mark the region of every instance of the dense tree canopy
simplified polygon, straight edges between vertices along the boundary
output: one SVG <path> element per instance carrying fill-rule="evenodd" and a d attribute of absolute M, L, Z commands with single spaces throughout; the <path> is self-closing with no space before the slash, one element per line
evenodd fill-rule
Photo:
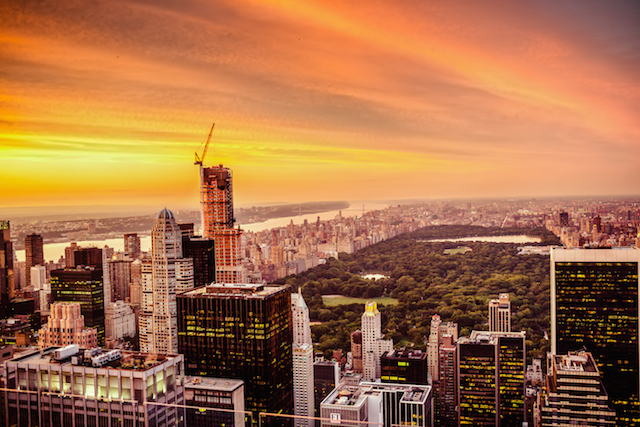
<path fill-rule="evenodd" d="M 340 348 L 347 352 L 350 348 L 350 332 L 360 328 L 360 317 L 364 309 L 363 303 L 328 308 L 323 304 L 322 295 L 337 294 L 355 297 L 372 298 L 383 295 L 398 298 L 398 305 L 381 306 L 383 333 L 397 345 L 424 348 L 432 314 L 439 314 L 444 321 L 458 322 L 460 336 L 470 335 L 471 330 L 488 329 L 488 301 L 502 292 L 510 293 L 512 308 L 512 331 L 526 330 L 528 357 L 540 356 L 549 349 L 543 334 L 549 329 L 549 257 L 539 255 L 517 255 L 517 244 L 470 242 L 431 242 L 427 240 L 479 236 L 516 235 L 523 234 L 540 237 L 543 244 L 559 244 L 556 237 L 545 229 L 504 229 L 469 226 L 435 226 L 421 229 L 368 247 L 353 254 L 340 253 L 339 259 L 329 259 L 327 263 L 298 275 L 280 279 L 296 288 L 302 285 L 302 293 L 309 307 L 312 321 L 322 323 L 311 326 L 316 350 L 328 353 L 332 349 Z M 381 272 L 389 277 L 371 281 L 360 277 L 365 272 Z M 446 254 L 445 250 L 455 248 L 462 245 L 472 249 L 465 253 Z"/>

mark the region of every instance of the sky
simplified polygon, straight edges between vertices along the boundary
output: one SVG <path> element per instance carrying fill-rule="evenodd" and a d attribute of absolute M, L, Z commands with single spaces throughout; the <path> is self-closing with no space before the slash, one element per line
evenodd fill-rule
<path fill-rule="evenodd" d="M 380 1 L 149 0 L 145 1 L 7 0 L 0 2 L 0 207 L 66 205 L 155 205 L 173 208 L 198 205 L 199 172 L 193 157 L 215 123 L 204 165 L 223 164 L 234 171 L 234 201 L 240 205 L 327 200 L 382 200 L 496 197 L 526 197 L 640 194 L 640 2 L 625 0 L 432 1 L 428 0 Z"/>

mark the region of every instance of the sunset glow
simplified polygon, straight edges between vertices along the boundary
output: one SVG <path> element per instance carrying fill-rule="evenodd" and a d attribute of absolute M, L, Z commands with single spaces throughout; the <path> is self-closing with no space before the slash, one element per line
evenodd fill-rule
<path fill-rule="evenodd" d="M 488 1 L 484 2 L 372 1 L 365 3 L 342 1 L 98 1 L 28 2 L 9 0 L 0 4 L 0 207 L 49 205 L 116 204 L 195 206 L 198 200 L 198 170 L 193 164 L 194 152 L 207 135 L 212 122 L 217 123 L 205 164 L 222 163 L 234 171 L 234 197 L 238 204 L 296 201 L 472 197 L 535 197 L 561 195 L 619 195 L 640 193 L 640 5 L 630 1 Z"/>

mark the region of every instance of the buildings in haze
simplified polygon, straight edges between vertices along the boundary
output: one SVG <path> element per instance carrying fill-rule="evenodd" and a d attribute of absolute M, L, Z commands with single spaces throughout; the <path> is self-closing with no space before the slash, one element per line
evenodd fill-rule
<path fill-rule="evenodd" d="M 115 425 L 134 426 L 184 426 L 184 416 L 181 406 L 185 404 L 183 382 L 184 368 L 182 355 L 148 354 L 116 350 L 104 353 L 89 350 L 81 351 L 76 345 L 65 347 L 51 347 L 41 351 L 26 353 L 6 362 L 6 406 L 7 410 L 2 425 L 13 426 L 111 426 Z"/>
<path fill-rule="evenodd" d="M 511 332 L 511 306 L 508 293 L 500 293 L 499 298 L 490 300 L 489 303 L 489 330 L 495 332 Z"/>
<path fill-rule="evenodd" d="M 178 353 L 178 335 L 176 294 L 193 289 L 193 261 L 189 258 L 183 258 L 182 245 L 182 233 L 175 220 L 174 214 L 165 208 L 158 215 L 152 231 L 151 274 L 148 278 L 149 271 L 144 269 L 143 260 L 143 277 L 147 272 L 147 277 L 143 279 L 141 312 L 139 322 L 140 350 L 147 353 Z"/>
<path fill-rule="evenodd" d="M 553 248 L 551 254 L 551 353 L 560 355 L 583 348 L 591 353 L 598 366 L 604 386 L 608 393 L 617 416 L 616 426 L 640 425 L 640 368 L 640 338 L 638 322 L 639 314 L 639 282 L 638 267 L 640 259 L 640 249 L 567 249 Z"/>
<path fill-rule="evenodd" d="M 129 233 L 124 235 L 124 251 L 125 255 L 132 259 L 136 259 L 140 258 L 141 252 L 141 243 L 140 238 L 137 233 Z"/>
<path fill-rule="evenodd" d="M 47 325 L 40 329 L 38 346 L 42 349 L 54 346 L 66 346 L 75 344 L 84 349 L 89 349 L 97 346 L 97 329 L 85 327 L 84 317 L 81 313 L 81 305 L 77 302 L 58 302 L 51 305 L 51 312 L 47 321 Z"/>
<path fill-rule="evenodd" d="M 79 302 L 81 306 L 81 313 L 84 317 L 84 322 L 86 327 L 95 328 L 97 332 L 98 345 L 103 345 L 105 337 L 104 298 L 103 278 L 102 269 L 88 266 L 86 267 L 79 266 L 76 268 L 68 268 L 52 271 L 50 280 L 51 292 L 51 302 Z"/>
<path fill-rule="evenodd" d="M 201 197 L 203 213 L 203 238 L 215 241 L 216 282 L 221 283 L 243 283 L 243 278 L 241 235 L 242 231 L 234 227 L 235 222 L 233 200 L 233 190 L 231 170 L 222 166 L 204 167 L 200 163 L 201 183 Z"/>
<path fill-rule="evenodd" d="M 393 348 L 393 344 L 392 340 L 385 340 L 381 331 L 381 315 L 377 308 L 377 303 L 373 301 L 368 301 L 365 305 L 365 310 L 362 316 L 362 343 L 363 365 L 363 379 L 369 381 L 374 381 L 381 378 L 381 357 L 383 353 L 390 352 Z"/>
<path fill-rule="evenodd" d="M 25 237 L 25 283 L 24 287 L 28 287 L 31 286 L 31 267 L 36 266 L 44 266 L 45 262 L 43 248 L 43 239 L 41 235 L 35 234 L 30 234 Z"/>
<path fill-rule="evenodd" d="M 548 354 L 548 368 L 546 382 L 546 393 L 538 404 L 541 417 L 540 427 L 556 427 L 572 425 L 600 427 L 607 426 L 616 426 L 616 414 L 609 405 L 607 392 L 604 388 L 600 379 L 600 373 L 591 353 L 583 351 L 577 351 L 562 355 Z"/>
<path fill-rule="evenodd" d="M 177 296 L 178 308 L 179 353 L 184 354 L 186 362 L 186 372 L 191 375 L 225 378 L 239 378 L 245 382 L 245 408 L 254 413 L 254 423 L 258 422 L 258 412 L 281 413 L 290 413 L 293 408 L 291 294 L 290 287 L 253 284 L 213 284 L 183 293 Z M 269 418 L 279 426 L 284 419 Z"/>

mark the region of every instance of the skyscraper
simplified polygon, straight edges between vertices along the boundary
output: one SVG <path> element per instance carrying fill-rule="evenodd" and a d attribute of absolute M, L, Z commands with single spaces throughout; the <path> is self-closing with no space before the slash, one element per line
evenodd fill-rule
<path fill-rule="evenodd" d="M 608 403 L 608 397 L 600 379 L 600 373 L 592 356 L 589 352 L 580 351 L 562 355 L 548 354 L 548 366 L 546 382 L 545 397 L 540 401 L 541 427 L 555 427 L 571 425 L 590 426 L 616 426 L 615 413 Z"/>
<path fill-rule="evenodd" d="M 183 247 L 184 257 L 193 259 L 194 271 L 194 287 L 199 287 L 216 282 L 215 251 L 215 243 L 213 240 L 196 237 L 183 236 Z"/>
<path fill-rule="evenodd" d="M 158 214 L 157 219 L 152 231 L 152 259 L 151 280 L 143 281 L 143 294 L 140 321 L 140 351 L 151 353 L 178 353 L 178 336 L 176 294 L 193 288 L 193 264 L 190 258 L 183 258 L 181 231 L 176 223 L 174 214 L 165 208 Z"/>
<path fill-rule="evenodd" d="M 492 299 L 489 303 L 489 330 L 495 332 L 511 332 L 511 307 L 508 293 L 501 293 L 498 299 Z"/>
<path fill-rule="evenodd" d="M 195 289 L 178 295 L 179 353 L 184 354 L 187 374 L 192 375 L 242 379 L 245 383 L 246 410 L 255 412 L 254 422 L 258 422 L 257 412 L 290 413 L 293 406 L 292 363 L 291 293 L 288 286 L 273 286 L 253 284 L 215 284 Z"/>
<path fill-rule="evenodd" d="M 81 306 L 81 313 L 84 317 L 85 326 L 97 329 L 98 345 L 103 345 L 105 337 L 104 296 L 103 277 L 102 270 L 98 268 L 88 266 L 83 268 L 67 268 L 60 270 L 53 270 L 51 273 L 51 302 L 80 302 Z"/>
<path fill-rule="evenodd" d="M 294 404 L 294 415 L 299 416 L 310 417 L 314 417 L 314 372 L 313 367 L 314 359 L 314 355 L 311 337 L 309 311 L 301 293 L 301 287 L 298 293 L 291 294 L 291 305 L 293 329 L 293 382 Z M 305 426 L 312 427 L 315 422 L 311 419 L 297 418 L 295 421 L 295 427 Z"/>
<path fill-rule="evenodd" d="M 124 234 L 124 251 L 127 256 L 133 259 L 140 258 L 141 248 L 140 238 L 137 233 L 130 233 L 128 234 Z"/>
<path fill-rule="evenodd" d="M 363 364 L 363 380 L 368 381 L 374 381 L 381 377 L 381 357 L 383 353 L 393 349 L 393 344 L 392 340 L 384 340 L 381 330 L 381 315 L 377 308 L 376 302 L 368 301 L 365 305 L 365 310 L 362 316 L 362 342 Z"/>
<path fill-rule="evenodd" d="M 241 231 L 234 227 L 235 220 L 233 204 L 232 175 L 230 169 L 226 168 L 221 165 L 206 168 L 201 165 L 201 197 L 203 212 L 203 238 L 215 240 L 216 282 L 221 283 L 242 283 Z"/>
<path fill-rule="evenodd" d="M 458 392 L 459 426 L 509 427 L 522 425 L 525 418 L 525 369 L 526 353 L 524 332 L 497 332 L 473 331 L 469 338 L 458 339 Z"/>
<path fill-rule="evenodd" d="M 553 354 L 563 354 L 583 348 L 592 353 L 600 371 L 603 383 L 610 396 L 612 405 L 617 415 L 616 426 L 640 425 L 640 367 L 639 330 L 638 326 L 639 306 L 638 292 L 639 288 L 638 266 L 640 259 L 640 249 L 556 249 L 551 250 L 551 346 Z"/>
<path fill-rule="evenodd" d="M 25 236 L 25 283 L 24 287 L 28 287 L 31 286 L 31 267 L 38 265 L 44 266 L 43 239 L 41 235 L 35 234 Z"/>
<path fill-rule="evenodd" d="M 12 242 L 10 236 L 10 225 L 9 221 L 0 220 L 0 319 L 9 316 L 9 307 L 10 295 L 14 290 L 13 252 Z"/>

